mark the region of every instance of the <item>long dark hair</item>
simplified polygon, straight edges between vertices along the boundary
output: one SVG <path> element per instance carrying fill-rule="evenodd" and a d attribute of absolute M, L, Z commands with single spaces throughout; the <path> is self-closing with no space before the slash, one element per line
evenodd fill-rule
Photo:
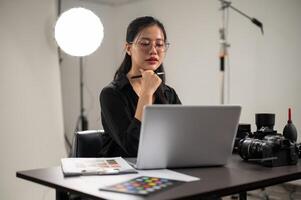
<path fill-rule="evenodd" d="M 129 43 L 133 42 L 135 38 L 143 29 L 148 27 L 150 26 L 157 25 L 162 31 L 164 36 L 164 40 L 167 41 L 167 35 L 164 27 L 162 23 L 158 20 L 150 16 L 143 16 L 145 17 L 141 17 L 137 18 L 130 23 L 127 29 L 126 38 L 126 42 Z M 126 53 L 124 58 L 120 66 L 115 73 L 114 78 L 114 80 L 118 79 L 119 76 L 126 75 L 130 70 L 132 65 L 131 56 L 130 56 Z M 161 85 L 158 88 L 155 93 L 156 96 L 160 99 L 162 103 L 167 103 L 167 100 L 163 92 L 163 88 L 165 84 L 165 76 L 164 73 L 161 77 L 162 81 Z M 164 72 L 163 62 L 161 64 L 155 72 Z"/>

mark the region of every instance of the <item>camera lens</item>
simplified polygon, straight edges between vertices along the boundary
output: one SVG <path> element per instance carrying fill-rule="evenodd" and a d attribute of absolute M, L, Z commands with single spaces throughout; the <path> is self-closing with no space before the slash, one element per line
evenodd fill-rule
<path fill-rule="evenodd" d="M 273 130 L 273 129 L 275 122 L 275 114 L 269 113 L 259 113 L 255 114 L 255 120 L 257 128 L 257 132 L 258 131 L 263 127 L 267 127 L 271 130 Z"/>
<path fill-rule="evenodd" d="M 263 158 L 263 153 L 267 147 L 266 142 L 258 139 L 248 138 L 241 140 L 239 146 L 239 153 L 240 155 L 244 160 L 253 159 Z"/>

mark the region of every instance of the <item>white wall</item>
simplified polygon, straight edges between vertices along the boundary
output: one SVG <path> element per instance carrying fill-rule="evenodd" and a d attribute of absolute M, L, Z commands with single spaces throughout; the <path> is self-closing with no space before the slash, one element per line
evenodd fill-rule
<path fill-rule="evenodd" d="M 90 93 L 85 95 L 85 107 L 89 109 L 88 118 L 92 129 L 101 127 L 99 112 L 98 92 L 112 79 L 114 71 L 118 68 L 124 55 L 123 48 L 125 37 L 126 28 L 130 21 L 139 16 L 150 15 L 154 16 L 161 20 L 165 25 L 171 46 L 166 57 L 165 66 L 167 73 L 167 82 L 175 88 L 184 104 L 220 104 L 219 75 L 219 35 L 218 30 L 221 25 L 221 13 L 219 9 L 220 5 L 219 1 L 207 0 L 190 0 L 186 1 L 174 0 L 146 0 L 130 4 L 116 7 L 109 7 L 95 3 L 89 3 L 88 7 L 93 7 L 104 22 L 105 27 L 105 41 L 98 51 L 89 58 L 85 67 L 88 86 Z M 301 40 L 299 36 L 301 32 L 300 14 L 301 1 L 297 0 L 284 1 L 280 0 L 255 0 L 251 1 L 243 0 L 238 1 L 234 0 L 232 5 L 263 22 L 265 34 L 261 35 L 260 29 L 234 11 L 230 9 L 229 36 L 228 40 L 231 45 L 229 50 L 230 58 L 230 69 L 226 69 L 230 78 L 230 88 L 229 103 L 243 105 L 241 120 L 244 123 L 251 123 L 253 131 L 255 130 L 255 113 L 262 112 L 271 112 L 276 114 L 276 123 L 275 128 L 281 133 L 287 119 L 287 107 L 293 107 L 293 121 L 301 134 L 301 96 L 299 92 L 301 85 L 299 60 L 301 49 Z M 65 109 L 65 124 L 68 123 L 65 130 L 70 134 L 69 130 L 73 130 L 75 126 L 75 119 L 79 112 L 77 104 L 79 97 L 74 94 L 71 98 L 64 94 L 67 90 L 63 90 L 64 99 L 64 107 L 72 108 L 73 117 L 66 118 L 68 114 Z M 73 78 L 68 75 L 74 72 L 62 73 L 63 81 Z M 78 79 L 72 87 L 73 92 L 78 91 Z M 66 63 L 62 68 L 69 67 Z"/>
<path fill-rule="evenodd" d="M 301 15 L 300 11 L 301 7 L 301 1 L 297 0 L 281 1 L 283 0 L 257 1 L 252 1 L 252 5 L 249 1 L 243 1 L 237 1 L 236 5 L 243 10 L 246 11 L 262 20 L 264 24 L 265 34 L 261 36 L 259 30 L 250 24 L 235 13 L 231 13 L 230 31 L 231 51 L 231 78 L 231 84 L 232 88 L 231 93 L 231 102 L 236 103 L 242 103 L 244 107 L 243 118 L 244 121 L 254 121 L 254 113 L 259 112 L 271 112 L 276 113 L 276 123 L 275 128 L 281 133 L 287 119 L 287 108 L 292 106 L 293 112 L 293 120 L 299 131 L 299 141 L 301 141 L 301 94 L 300 96 L 301 82 L 300 74 L 301 70 L 299 60 L 301 48 L 301 41 L 300 37 L 301 31 Z"/>
<path fill-rule="evenodd" d="M 54 190 L 26 181 L 22 179 L 16 178 L 16 171 L 29 169 L 46 167 L 59 165 L 61 157 L 65 156 L 63 137 L 63 124 L 62 105 L 61 86 L 57 52 L 57 48 L 53 39 L 52 33 L 53 26 L 56 19 L 56 8 L 55 1 L 50 0 L 46 1 L 32 0 L 25 1 L 7 0 L 0 0 L 0 58 L 1 62 L 0 67 L 0 108 L 1 112 L 0 117 L 1 130 L 0 147 L 0 156 L 1 160 L 0 169 L 0 199 L 11 200 L 22 199 L 27 200 L 54 199 Z"/>

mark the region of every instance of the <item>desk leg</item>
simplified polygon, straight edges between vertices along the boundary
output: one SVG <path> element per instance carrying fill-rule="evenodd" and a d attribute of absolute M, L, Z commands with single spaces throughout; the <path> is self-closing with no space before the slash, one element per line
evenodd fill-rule
<path fill-rule="evenodd" d="M 247 192 L 242 192 L 240 193 L 239 194 L 239 200 L 247 200 Z"/>
<path fill-rule="evenodd" d="M 69 200 L 67 192 L 62 191 L 58 190 L 56 190 L 56 200 Z"/>

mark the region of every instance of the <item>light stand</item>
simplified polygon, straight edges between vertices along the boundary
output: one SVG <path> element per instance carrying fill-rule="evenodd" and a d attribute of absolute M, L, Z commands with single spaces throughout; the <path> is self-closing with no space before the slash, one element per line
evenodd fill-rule
<path fill-rule="evenodd" d="M 61 14 L 56 23 L 55 28 L 55 38 L 58 45 L 63 51 L 72 56 L 79 57 L 80 81 L 80 114 L 77 120 L 76 125 L 75 131 L 82 131 L 88 129 L 88 122 L 87 118 L 84 114 L 85 111 L 84 106 L 84 96 L 83 89 L 84 91 L 83 61 L 83 57 L 91 54 L 97 50 L 101 43 L 104 35 L 103 30 L 103 25 L 98 16 L 96 15 L 90 10 L 80 7 L 76 8 L 72 8 L 68 10 Z M 61 4 L 60 6 L 61 1 L 59 1 L 59 11 Z"/>
<path fill-rule="evenodd" d="M 257 26 L 261 29 L 262 34 L 264 34 L 263 26 L 262 22 L 261 22 L 255 18 L 253 18 L 249 16 L 243 12 L 236 8 L 231 5 L 231 2 L 226 1 L 224 0 L 220 0 L 222 4 L 222 8 L 220 9 L 231 8 L 243 16 L 249 19 L 250 20 Z"/>
<path fill-rule="evenodd" d="M 88 122 L 87 118 L 84 114 L 85 109 L 84 108 L 84 97 L 83 91 L 84 87 L 83 72 L 83 57 L 79 57 L 80 65 L 80 114 L 77 126 L 76 127 L 77 131 L 82 130 L 80 131 L 88 130 Z M 82 126 L 78 127 L 79 123 Z"/>
<path fill-rule="evenodd" d="M 223 9 L 222 20 L 222 28 L 219 29 L 220 39 L 220 45 L 221 43 L 220 52 L 220 56 L 219 54 L 220 60 L 220 92 L 221 90 L 220 99 L 221 104 L 224 104 L 225 102 L 225 58 L 227 55 L 227 49 L 230 45 L 227 43 L 225 31 L 226 27 L 225 19 L 225 9 Z"/>
<path fill-rule="evenodd" d="M 225 16 L 225 9 L 231 8 L 232 9 L 248 19 L 261 29 L 262 34 L 264 34 L 263 28 L 263 24 L 258 20 L 256 18 L 252 18 L 247 15 L 243 12 L 236 8 L 232 6 L 230 1 L 220 0 L 218 1 L 220 1 L 222 5 L 220 10 L 224 11 L 223 12 L 222 17 L 222 28 L 219 29 L 221 45 L 220 50 L 220 71 L 221 81 L 220 86 L 221 90 L 220 97 L 221 104 L 225 104 L 225 65 L 227 54 L 227 48 L 231 46 L 229 44 L 227 41 L 227 33 L 226 35 L 227 30 Z"/>

